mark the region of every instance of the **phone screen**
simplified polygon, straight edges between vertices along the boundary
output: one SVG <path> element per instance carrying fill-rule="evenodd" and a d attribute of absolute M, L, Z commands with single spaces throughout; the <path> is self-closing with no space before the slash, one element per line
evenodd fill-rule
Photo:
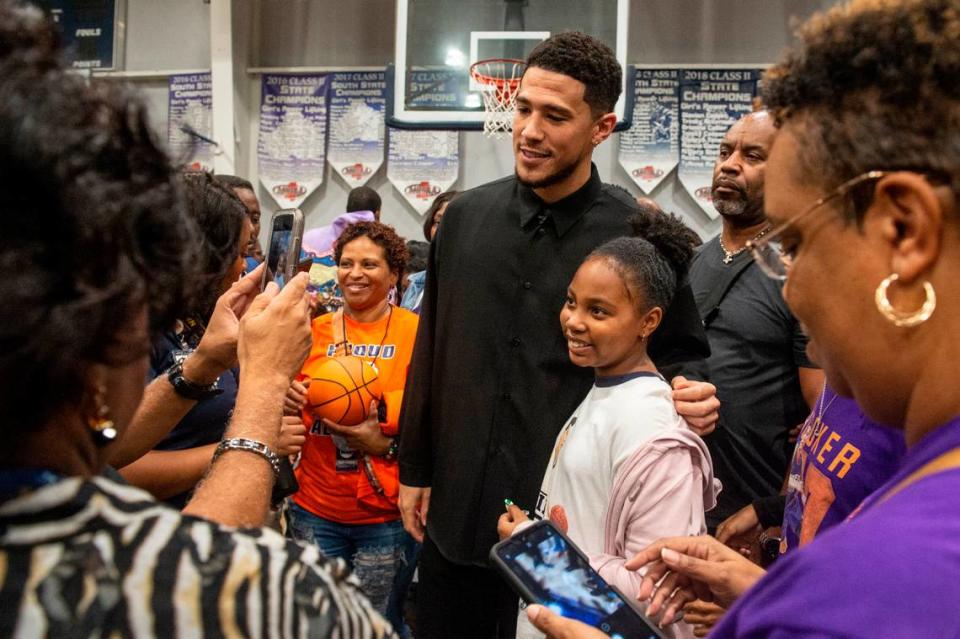
<path fill-rule="evenodd" d="M 293 215 L 276 215 L 273 219 L 268 250 L 266 271 L 264 275 L 264 285 L 271 280 L 277 283 L 279 287 L 283 289 L 289 268 L 287 262 L 289 258 L 290 244 L 292 239 L 294 220 Z"/>
<path fill-rule="evenodd" d="M 580 621 L 597 628 L 617 639 L 654 639 L 664 636 L 626 602 L 590 565 L 586 557 L 548 522 L 543 522 L 530 527 L 496 546 L 494 551 L 502 564 L 523 587 L 535 603 L 540 603 L 560 615 Z"/>

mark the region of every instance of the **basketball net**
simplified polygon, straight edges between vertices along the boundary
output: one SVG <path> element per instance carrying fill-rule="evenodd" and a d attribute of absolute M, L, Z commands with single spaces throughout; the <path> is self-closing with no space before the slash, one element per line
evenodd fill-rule
<path fill-rule="evenodd" d="M 486 136 L 499 138 L 512 131 L 516 94 L 525 66 L 525 62 L 517 59 L 489 59 L 476 62 L 470 68 L 470 74 L 479 85 L 485 109 L 484 132 Z"/>

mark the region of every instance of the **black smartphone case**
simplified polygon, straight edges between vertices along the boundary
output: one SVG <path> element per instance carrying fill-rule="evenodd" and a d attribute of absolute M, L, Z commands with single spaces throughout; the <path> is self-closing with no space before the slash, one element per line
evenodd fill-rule
<path fill-rule="evenodd" d="M 526 528 L 515 536 L 502 540 L 493 546 L 489 554 L 489 559 L 496 569 L 512 586 L 526 604 L 541 604 L 513 571 L 510 566 L 499 556 L 499 550 L 510 544 L 519 541 L 519 537 L 530 534 L 539 527 L 547 526 L 551 527 L 556 535 L 564 539 L 570 550 L 578 555 L 588 567 L 589 560 L 583 551 L 565 534 L 557 528 L 549 520 L 541 520 Z M 598 573 L 596 577 L 608 585 L 632 611 L 636 613 L 653 632 L 662 639 L 669 639 L 658 628 L 656 623 L 647 617 L 631 599 L 627 597 L 614 585 L 606 582 Z"/>

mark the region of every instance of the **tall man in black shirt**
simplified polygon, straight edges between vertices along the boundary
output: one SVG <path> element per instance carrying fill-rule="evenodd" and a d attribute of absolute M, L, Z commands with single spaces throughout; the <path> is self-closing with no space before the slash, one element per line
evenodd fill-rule
<path fill-rule="evenodd" d="M 532 509 L 556 434 L 590 388 L 594 371 L 571 365 L 558 320 L 568 284 L 584 256 L 606 240 L 631 233 L 627 220 L 638 207 L 625 191 L 603 185 L 591 161 L 593 149 L 612 133 L 617 119 L 612 111 L 621 91 L 621 69 L 611 49 L 582 33 L 564 33 L 548 39 L 532 52 L 518 92 L 513 132 L 516 174 L 462 193 L 450 203 L 431 250 L 419 329 L 401 416 L 400 505 L 406 528 L 419 539 L 427 531 L 420 563 L 417 638 L 513 637 L 518 597 L 486 566 L 488 552 L 497 539 L 496 524 L 506 498 Z M 650 345 L 650 354 L 665 375 L 677 371 L 679 362 L 705 357 L 709 349 L 688 287 L 680 291 Z"/>

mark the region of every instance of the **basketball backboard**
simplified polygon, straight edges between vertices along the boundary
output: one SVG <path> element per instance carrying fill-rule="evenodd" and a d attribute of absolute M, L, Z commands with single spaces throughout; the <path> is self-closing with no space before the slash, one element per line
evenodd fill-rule
<path fill-rule="evenodd" d="M 624 69 L 625 83 L 628 73 L 626 62 L 629 0 L 413 0 L 397 0 L 395 65 L 388 72 L 388 124 L 399 128 L 475 130 L 483 129 L 484 109 L 479 88 L 468 70 L 476 61 L 495 58 L 524 59 L 536 45 L 551 35 L 565 31 L 579 30 L 597 38 L 612 48 Z M 623 125 L 627 98 L 625 91 L 616 107 L 619 122 Z"/>

